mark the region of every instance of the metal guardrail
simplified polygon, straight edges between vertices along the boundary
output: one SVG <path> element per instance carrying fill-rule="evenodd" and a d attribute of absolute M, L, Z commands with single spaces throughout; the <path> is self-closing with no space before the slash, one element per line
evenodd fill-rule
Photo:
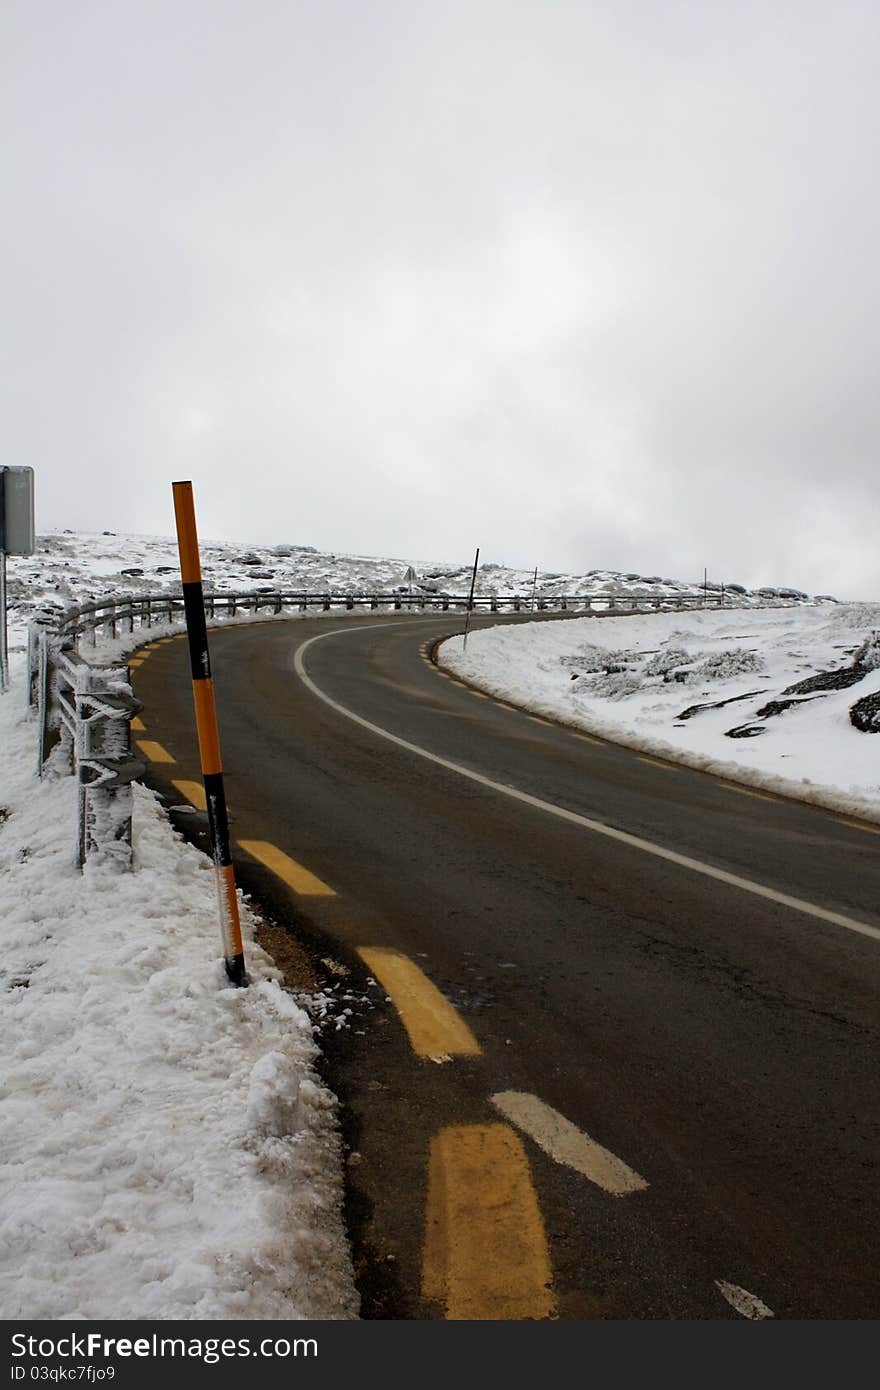
<path fill-rule="evenodd" d="M 78 783 L 76 863 L 81 867 L 93 856 L 131 867 L 132 782 L 141 776 L 146 766 L 132 755 L 130 721 L 140 708 L 132 693 L 128 665 L 100 663 L 99 641 L 138 636 L 156 626 L 179 625 L 185 617 L 182 590 L 163 593 L 104 599 L 36 617 L 29 626 L 28 659 L 28 700 L 38 714 L 38 770 L 40 777 L 48 767 L 76 775 Z M 436 593 L 343 594 L 276 591 L 204 594 L 208 621 L 271 612 L 320 610 L 465 611 L 467 596 Z M 474 596 L 473 609 L 484 612 L 631 612 L 745 605 L 721 594 L 648 594 L 618 592 L 564 596 Z M 90 647 L 93 660 L 83 657 L 83 647 Z M 761 606 L 789 606 L 784 600 Z"/>
<path fill-rule="evenodd" d="M 403 611 L 466 611 L 468 596 L 437 593 L 339 593 L 265 590 L 261 592 L 204 593 L 208 620 L 236 616 L 248 612 L 321 611 L 361 609 Z M 474 596 L 473 610 L 486 612 L 607 611 L 624 612 L 631 611 L 745 606 L 730 593 L 690 594 L 677 595 L 618 591 L 585 595 Z M 78 649 L 83 636 L 96 645 L 98 629 L 103 629 L 104 638 L 114 638 L 159 624 L 175 624 L 183 615 L 182 592 L 169 592 L 96 601 L 66 610 L 58 621 L 57 634 L 72 638 Z"/>
<path fill-rule="evenodd" d="M 28 662 L 28 699 L 38 716 L 38 774 L 42 777 L 47 768 L 74 774 L 77 779 L 77 832 L 75 858 L 80 869 L 91 856 L 126 868 L 131 866 L 132 826 L 132 782 L 144 774 L 145 764 L 132 755 L 130 721 L 141 707 L 132 692 L 127 665 L 96 666 L 89 663 L 74 649 L 71 637 L 63 636 L 51 622 L 36 620 L 29 627 Z"/>

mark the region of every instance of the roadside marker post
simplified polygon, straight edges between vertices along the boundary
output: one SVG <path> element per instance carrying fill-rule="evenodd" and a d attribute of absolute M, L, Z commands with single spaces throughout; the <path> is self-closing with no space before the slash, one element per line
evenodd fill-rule
<path fill-rule="evenodd" d="M 217 888 L 221 935 L 227 975 L 234 985 L 245 987 L 247 983 L 234 871 L 231 858 L 228 818 L 221 763 L 219 737 L 209 655 L 205 612 L 192 485 L 190 480 L 172 483 L 187 633 L 191 666 L 195 715 Z"/>
<path fill-rule="evenodd" d="M 476 552 L 469 595 L 467 604 L 465 630 L 463 641 L 463 650 L 466 650 L 471 611 L 473 607 L 473 601 L 478 562 L 480 550 L 478 546 Z"/>

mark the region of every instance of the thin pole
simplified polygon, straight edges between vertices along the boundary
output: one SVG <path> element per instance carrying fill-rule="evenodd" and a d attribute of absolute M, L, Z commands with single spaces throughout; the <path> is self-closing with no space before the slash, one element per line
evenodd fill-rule
<path fill-rule="evenodd" d="M 7 589 L 6 554 L 5 550 L 0 550 L 0 693 L 6 693 L 9 688 L 8 642 L 7 635 Z"/>
<path fill-rule="evenodd" d="M 707 568 L 704 568 L 704 607 L 707 606 Z"/>
<path fill-rule="evenodd" d="M 236 888 L 232 862 L 213 685 L 211 674 L 192 484 L 185 481 L 172 483 L 191 669 L 195 713 L 217 889 L 222 943 L 227 976 L 237 986 L 247 985 Z"/>
<path fill-rule="evenodd" d="M 478 546 L 476 551 L 471 583 L 466 612 L 466 621 L 463 644 L 463 650 L 466 650 L 470 616 L 473 606 L 473 601 L 475 584 L 479 555 L 480 551 Z"/>
<path fill-rule="evenodd" d="M 7 630 L 7 583 L 6 560 L 5 507 L 5 467 L 0 467 L 0 693 L 6 693 L 9 687 L 8 645 Z"/>
<path fill-rule="evenodd" d="M 538 568 L 536 565 L 534 573 L 533 585 L 532 602 L 531 606 L 533 612 L 535 608 L 535 599 Z"/>

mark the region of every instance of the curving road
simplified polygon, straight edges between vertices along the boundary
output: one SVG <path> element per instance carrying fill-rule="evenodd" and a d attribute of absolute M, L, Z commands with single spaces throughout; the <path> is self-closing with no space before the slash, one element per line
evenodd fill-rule
<path fill-rule="evenodd" d="M 758 1318 L 869 1318 L 880 1314 L 880 1208 L 876 1193 L 880 1102 L 880 837 L 818 809 L 738 791 L 706 775 L 661 764 L 480 697 L 439 672 L 428 658 L 432 641 L 457 629 L 451 617 L 305 620 L 236 627 L 210 635 L 238 881 L 309 950 L 320 976 L 349 984 L 359 1000 L 346 1028 L 325 1036 L 327 1078 L 340 1097 L 347 1146 L 347 1211 L 365 1317 Z M 199 773 L 185 642 L 161 643 L 133 674 L 153 755 L 147 780 L 176 804 Z M 177 823 L 203 843 L 204 821 L 190 813 Z"/>

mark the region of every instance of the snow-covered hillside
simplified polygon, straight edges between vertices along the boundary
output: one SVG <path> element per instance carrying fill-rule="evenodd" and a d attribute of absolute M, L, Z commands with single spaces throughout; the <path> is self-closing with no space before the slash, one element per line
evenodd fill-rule
<path fill-rule="evenodd" d="M 124 593 L 157 593 L 180 587 L 178 549 L 174 539 L 109 533 L 91 534 L 63 532 L 38 536 L 36 554 L 9 560 L 10 642 L 21 646 L 28 617 L 35 611 L 48 605 L 67 605 Z M 469 564 L 324 553 L 307 545 L 237 546 L 201 543 L 203 582 L 207 592 L 293 591 L 351 593 L 386 593 L 409 583 L 428 592 L 464 594 L 469 590 L 472 570 Z M 601 595 L 610 591 L 666 596 L 703 595 L 703 583 L 603 570 L 592 570 L 579 574 L 538 571 L 536 590 L 538 597 Z M 486 596 L 532 595 L 535 572 L 511 569 L 499 564 L 485 563 L 478 568 L 477 592 Z M 731 607 L 748 607 L 781 597 L 792 603 L 809 602 L 807 593 L 786 587 L 751 592 L 738 585 L 725 585 L 725 603 Z M 709 582 L 709 595 L 717 598 L 720 584 Z M 416 572 L 416 580 L 405 579 L 410 568 Z"/>

